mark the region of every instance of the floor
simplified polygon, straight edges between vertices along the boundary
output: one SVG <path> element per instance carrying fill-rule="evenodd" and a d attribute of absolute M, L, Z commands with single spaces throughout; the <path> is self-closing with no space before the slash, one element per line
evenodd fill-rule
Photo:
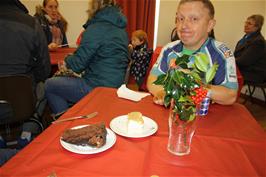
<path fill-rule="evenodd" d="M 249 99 L 244 103 L 243 103 L 245 100 L 245 96 L 242 95 L 238 101 L 240 103 L 244 105 L 251 113 L 257 121 L 262 127 L 265 131 L 266 133 L 266 103 L 262 101 L 255 100 L 251 100 Z"/>

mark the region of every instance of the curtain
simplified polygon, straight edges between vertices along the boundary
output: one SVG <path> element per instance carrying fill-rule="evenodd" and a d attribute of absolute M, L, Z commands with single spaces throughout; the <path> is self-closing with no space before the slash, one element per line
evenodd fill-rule
<path fill-rule="evenodd" d="M 147 33 L 148 37 L 148 43 L 150 48 L 154 47 L 153 46 L 154 30 L 155 12 L 155 8 L 156 0 L 117 0 L 117 2 L 121 7 L 128 21 L 127 30 L 129 38 L 130 40 L 131 38 L 131 33 L 136 30 L 142 29 L 143 30 Z"/>

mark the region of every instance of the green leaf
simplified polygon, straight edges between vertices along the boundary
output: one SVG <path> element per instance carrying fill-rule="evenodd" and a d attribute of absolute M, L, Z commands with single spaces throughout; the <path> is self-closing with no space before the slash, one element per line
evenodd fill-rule
<path fill-rule="evenodd" d="M 161 74 L 161 76 L 160 74 L 154 82 L 155 85 L 164 85 L 165 79 L 166 81 L 167 75 L 165 74 Z"/>
<path fill-rule="evenodd" d="M 180 63 L 179 66 L 184 69 L 188 69 L 188 67 L 186 63 Z"/>
<path fill-rule="evenodd" d="M 208 66 L 209 64 L 209 60 L 207 55 L 203 53 L 199 53 L 195 55 L 195 64 L 196 68 L 200 69 L 199 70 L 203 72 L 207 72 Z"/>
<path fill-rule="evenodd" d="M 164 106 L 167 107 L 170 105 L 170 102 L 172 98 L 171 99 L 171 95 L 166 95 L 164 98 Z"/>
<path fill-rule="evenodd" d="M 181 95 L 178 101 L 179 102 L 186 102 L 187 101 L 186 97 L 182 96 Z"/>
<path fill-rule="evenodd" d="M 195 113 L 193 112 L 193 108 L 194 107 L 190 106 L 187 108 L 184 106 L 183 105 L 181 113 L 179 115 L 180 119 L 184 121 L 187 121 L 194 118 L 195 117 Z"/>
<path fill-rule="evenodd" d="M 201 81 L 201 78 L 197 72 L 191 72 L 190 74 L 197 82 Z"/>
<path fill-rule="evenodd" d="M 218 65 L 216 64 L 214 64 L 211 68 L 210 67 L 206 73 L 205 78 L 206 84 L 212 81 L 215 75 L 218 68 Z"/>
<path fill-rule="evenodd" d="M 179 85 L 181 82 L 180 77 L 181 79 L 181 75 L 182 73 L 180 71 L 176 70 L 175 71 L 173 74 L 173 80 L 176 82 L 174 83 Z"/>
<path fill-rule="evenodd" d="M 175 84 L 174 83 L 173 77 L 170 77 L 168 81 L 165 83 L 164 87 L 166 94 L 171 94 L 171 93 L 173 89 Z"/>
<path fill-rule="evenodd" d="M 191 107 L 191 114 L 188 121 L 191 121 L 195 119 L 196 117 L 196 108 L 195 107 Z"/>
<path fill-rule="evenodd" d="M 178 100 L 180 97 L 180 91 L 178 89 L 174 89 L 171 94 L 172 98 L 174 98 L 174 100 Z"/>
<path fill-rule="evenodd" d="M 176 65 L 181 67 L 180 65 L 182 64 L 182 67 L 184 63 L 186 66 L 183 67 L 188 67 L 187 66 L 187 62 L 188 64 L 189 58 L 191 56 L 187 55 L 182 55 L 181 57 L 177 57 L 175 63 Z"/>

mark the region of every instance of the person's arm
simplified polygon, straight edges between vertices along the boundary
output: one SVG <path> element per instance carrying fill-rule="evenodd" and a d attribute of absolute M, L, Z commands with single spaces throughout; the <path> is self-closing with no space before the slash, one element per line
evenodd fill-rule
<path fill-rule="evenodd" d="M 155 85 L 154 82 L 157 78 L 158 77 L 152 74 L 151 73 L 148 77 L 147 82 L 147 88 L 149 92 L 153 95 L 153 99 L 154 103 L 161 105 L 163 105 L 164 101 L 165 92 L 162 86 L 160 85 Z"/>
<path fill-rule="evenodd" d="M 261 58 L 264 54 L 264 43 L 265 42 L 257 40 L 259 41 L 254 41 L 254 42 L 249 44 L 249 45 L 241 54 L 241 56 L 237 57 L 236 58 L 236 62 L 238 66 L 247 67 L 257 62 L 257 60 Z"/>
<path fill-rule="evenodd" d="M 219 104 L 225 105 L 229 105 L 233 104 L 236 100 L 237 96 L 237 90 L 228 88 L 220 85 L 209 85 L 210 93 L 210 99 Z"/>
<path fill-rule="evenodd" d="M 237 90 L 233 89 L 230 89 L 226 87 L 218 85 L 210 85 L 209 88 L 211 93 L 210 98 L 215 102 L 219 104 L 225 105 L 229 105 L 233 104 L 236 100 L 237 96 Z M 163 105 L 165 93 L 163 87 L 160 85 L 156 85 L 152 83 L 157 79 L 157 76 L 150 74 L 147 81 L 147 88 L 150 93 L 154 96 L 153 99 L 154 103 L 158 104 Z"/>
<path fill-rule="evenodd" d="M 95 53 L 98 52 L 98 47 L 99 49 L 100 45 L 104 39 L 104 36 L 100 35 L 99 36 L 99 32 L 97 32 L 97 28 L 93 27 L 91 27 L 90 30 L 85 30 L 82 36 L 81 42 L 77 49 L 73 54 L 74 55 L 69 55 L 65 58 L 66 66 L 69 70 L 70 69 L 79 74 L 85 70 L 94 58 Z"/>

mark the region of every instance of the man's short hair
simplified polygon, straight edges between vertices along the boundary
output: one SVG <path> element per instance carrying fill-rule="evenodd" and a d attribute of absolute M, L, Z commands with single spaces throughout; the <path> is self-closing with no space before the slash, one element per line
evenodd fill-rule
<path fill-rule="evenodd" d="M 205 8 L 207 8 L 209 11 L 209 15 L 212 19 L 213 17 L 214 19 L 215 11 L 214 7 L 211 1 L 209 0 L 180 0 L 179 5 L 179 6 L 185 3 L 190 2 L 202 2 Z"/>
<path fill-rule="evenodd" d="M 257 26 L 259 30 L 260 31 L 264 23 L 264 17 L 263 16 L 258 14 L 255 14 L 248 17 L 248 19 L 250 19 L 254 20 L 256 28 Z"/>

